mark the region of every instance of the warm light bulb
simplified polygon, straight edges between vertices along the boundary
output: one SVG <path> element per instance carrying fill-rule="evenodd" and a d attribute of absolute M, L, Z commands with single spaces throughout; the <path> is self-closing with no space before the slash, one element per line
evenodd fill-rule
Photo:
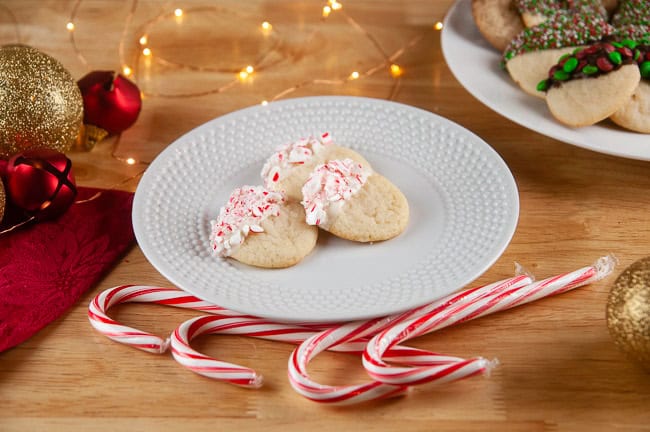
<path fill-rule="evenodd" d="M 324 18 L 328 17 L 332 10 L 330 6 L 324 6 L 323 8 L 322 15 Z"/>
<path fill-rule="evenodd" d="M 127 164 L 130 165 L 134 165 L 136 162 L 137 161 L 133 158 L 127 158 L 126 161 Z"/>
<path fill-rule="evenodd" d="M 245 69 L 245 71 L 249 74 L 253 73 L 254 71 L 254 67 L 250 65 L 248 65 Z"/>
<path fill-rule="evenodd" d="M 443 23 L 439 21 L 440 22 L 436 22 L 434 26 L 434 29 L 438 30 L 442 30 L 444 26 L 444 24 Z"/>
<path fill-rule="evenodd" d="M 403 71 L 400 66 L 396 64 L 392 64 L 390 67 L 391 76 L 396 77 L 400 76 L 403 72 Z"/>
<path fill-rule="evenodd" d="M 249 75 L 249 73 L 244 70 L 243 69 L 240 73 L 239 71 L 239 78 L 243 80 L 245 80 Z"/>
<path fill-rule="evenodd" d="M 261 103 L 262 106 L 266 106 L 268 105 L 268 101 L 267 100 L 263 100 Z"/>
<path fill-rule="evenodd" d="M 360 75 L 359 72 L 355 71 L 353 71 L 350 75 L 350 79 L 358 79 Z"/>
<path fill-rule="evenodd" d="M 148 39 L 147 35 L 144 35 L 140 37 L 139 42 L 142 45 L 146 45 L 148 43 Z"/>
<path fill-rule="evenodd" d="M 132 74 L 132 69 L 128 66 L 124 65 L 122 70 L 123 74 L 128 77 L 129 76 Z"/>
<path fill-rule="evenodd" d="M 75 26 L 73 22 L 72 22 L 68 22 L 66 25 L 67 30 L 72 32 L 73 30 L 74 32 Z"/>
<path fill-rule="evenodd" d="M 339 10 L 342 8 L 342 4 L 334 0 L 331 0 L 330 3 L 332 10 Z"/>
<path fill-rule="evenodd" d="M 150 48 L 144 48 L 142 52 L 144 56 L 151 56 L 152 52 Z"/>
<path fill-rule="evenodd" d="M 176 10 L 175 8 L 174 15 L 177 17 L 181 17 L 183 14 L 183 10 L 179 8 L 177 8 Z"/>
<path fill-rule="evenodd" d="M 264 21 L 261 26 L 263 27 L 261 28 L 265 30 L 269 30 L 273 27 L 272 26 L 269 22 L 265 21 Z"/>

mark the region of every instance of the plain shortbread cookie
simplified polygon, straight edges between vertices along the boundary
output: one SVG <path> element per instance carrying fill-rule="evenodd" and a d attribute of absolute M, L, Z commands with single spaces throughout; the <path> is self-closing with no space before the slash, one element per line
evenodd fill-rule
<path fill-rule="evenodd" d="M 514 37 L 523 30 L 523 24 L 521 20 L 520 15 L 511 0 L 472 0 L 472 11 L 473 17 L 479 31 L 490 44 L 499 51 L 503 51 Z"/>

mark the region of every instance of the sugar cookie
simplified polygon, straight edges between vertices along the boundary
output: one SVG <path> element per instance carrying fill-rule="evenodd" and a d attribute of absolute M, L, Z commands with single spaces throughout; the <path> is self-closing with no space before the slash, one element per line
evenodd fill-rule
<path fill-rule="evenodd" d="M 319 231 L 314 227 L 306 224 L 304 220 L 304 210 L 301 205 L 295 202 L 286 202 L 283 195 L 278 192 L 269 191 L 260 186 L 243 186 L 234 190 L 230 196 L 227 204 L 221 208 L 218 218 L 211 222 L 212 226 L 210 241 L 215 254 L 222 257 L 230 257 L 245 264 L 267 268 L 284 268 L 296 264 L 309 254 L 315 246 Z"/>
<path fill-rule="evenodd" d="M 501 52 L 505 49 L 510 41 L 519 33 L 523 30 L 523 24 L 519 13 L 511 0 L 472 0 L 472 11 L 473 17 L 479 31 L 488 42 L 495 48 Z"/>
<path fill-rule="evenodd" d="M 305 209 L 307 223 L 321 228 L 341 238 L 361 242 L 370 242 L 390 239 L 400 234 L 406 228 L 409 218 L 409 208 L 407 200 L 400 190 L 387 179 L 351 159 L 334 160 L 316 167 L 302 188 L 303 199 L 302 203 Z"/>
<path fill-rule="evenodd" d="M 282 191 L 289 200 L 298 201 L 302 199 L 302 186 L 316 166 L 331 160 L 349 158 L 370 168 L 370 164 L 360 155 L 351 149 L 334 144 L 330 133 L 324 133 L 317 136 L 310 136 L 277 148 L 275 152 L 266 161 L 261 172 L 261 177 L 266 188 L 273 191 Z"/>
<path fill-rule="evenodd" d="M 579 47 L 599 40 L 603 37 L 612 33 L 614 29 L 601 15 L 567 15 L 558 13 L 545 22 L 535 27 L 526 29 L 513 39 L 506 49 L 503 56 L 505 67 L 513 80 L 527 93 L 543 99 L 546 95 L 537 89 L 537 84 L 546 77 L 549 70 L 557 61 L 559 57 Z"/>
<path fill-rule="evenodd" d="M 580 127 L 594 124 L 610 116 L 621 108 L 632 95 L 640 80 L 640 72 L 634 61 L 633 51 L 623 45 L 604 42 L 594 44 L 564 57 L 550 69 L 548 78 L 539 83 L 539 90 L 547 92 L 546 102 L 553 116 L 564 124 L 574 127 Z"/>

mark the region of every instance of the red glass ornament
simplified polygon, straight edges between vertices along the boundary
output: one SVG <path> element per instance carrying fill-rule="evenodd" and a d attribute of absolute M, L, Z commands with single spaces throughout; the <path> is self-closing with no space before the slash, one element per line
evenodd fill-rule
<path fill-rule="evenodd" d="M 6 188 L 11 204 L 21 209 L 38 220 L 42 220 L 56 218 L 65 212 L 74 201 L 77 191 L 71 161 L 62 153 L 49 149 L 37 148 L 27 150 L 11 157 L 6 167 Z"/>
<path fill-rule="evenodd" d="M 84 123 L 102 128 L 112 134 L 118 134 L 132 126 L 140 113 L 142 102 L 140 91 L 136 85 L 126 78 L 111 71 L 93 71 L 81 78 L 78 83 L 83 98 L 84 108 Z"/>

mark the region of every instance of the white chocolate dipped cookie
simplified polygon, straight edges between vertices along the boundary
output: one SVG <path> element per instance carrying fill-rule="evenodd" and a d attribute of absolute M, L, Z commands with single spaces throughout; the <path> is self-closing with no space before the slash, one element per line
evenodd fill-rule
<path fill-rule="evenodd" d="M 547 93 L 546 101 L 550 111 L 557 120 L 569 126 L 580 127 L 591 125 L 609 117 L 623 107 L 633 94 L 640 81 L 639 67 L 635 63 L 632 50 L 622 44 L 603 42 L 589 46 L 561 59 L 559 63 L 550 69 L 548 78 L 539 83 L 539 88 Z"/>
<path fill-rule="evenodd" d="M 249 265 L 267 268 L 284 268 L 297 264 L 312 251 L 316 244 L 318 233 L 317 228 L 306 224 L 304 218 L 304 209 L 296 202 L 286 202 L 282 193 L 267 190 L 261 186 L 242 186 L 232 192 L 226 205 L 222 207 L 216 220 L 212 221 L 210 240 L 214 254 L 223 257 L 229 257 Z"/>
<path fill-rule="evenodd" d="M 324 133 L 317 136 L 311 136 L 307 138 L 302 138 L 296 141 L 280 147 L 266 161 L 261 172 L 261 177 L 266 188 L 273 191 L 282 191 L 286 196 L 290 200 L 299 202 L 302 198 L 301 188 L 315 167 L 330 160 L 349 158 L 366 166 L 371 166 L 363 157 L 351 149 L 334 144 L 329 133 Z"/>
<path fill-rule="evenodd" d="M 349 240 L 361 242 L 371 242 L 391 239 L 404 231 L 409 221 L 409 208 L 407 200 L 400 190 L 387 179 L 361 164 L 350 159 L 330 161 L 315 168 L 302 188 L 303 199 L 302 203 L 304 207 L 308 224 L 317 226 L 339 237 Z"/>

